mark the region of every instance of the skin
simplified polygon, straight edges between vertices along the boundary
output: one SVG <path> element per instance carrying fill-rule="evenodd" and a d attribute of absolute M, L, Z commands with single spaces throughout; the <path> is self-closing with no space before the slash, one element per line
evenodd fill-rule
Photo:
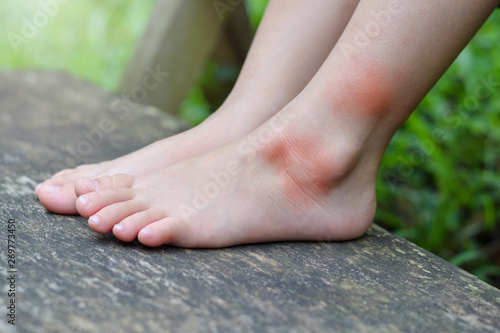
<path fill-rule="evenodd" d="M 338 180 L 334 171 L 336 166 L 329 156 L 329 152 L 321 147 L 308 136 L 303 136 L 295 135 L 294 137 L 282 140 L 274 140 L 258 149 L 257 155 L 267 162 L 277 177 L 283 185 L 284 194 L 296 207 L 309 207 L 314 205 L 314 201 L 310 197 L 322 196 L 328 194 L 330 190 Z M 283 137 L 289 133 L 281 133 Z M 303 170 L 298 169 L 299 165 Z"/>
<path fill-rule="evenodd" d="M 76 168 L 61 171 L 37 187 L 35 192 L 42 204 L 50 211 L 61 214 L 77 214 L 74 182 L 81 177 L 96 178 L 102 176 L 124 173 L 134 175 L 140 175 L 158 171 L 177 162 L 225 144 L 246 134 L 260 125 L 280 110 L 302 90 L 320 67 L 339 38 L 358 2 L 350 0 L 334 1 L 321 1 L 313 6 L 306 2 L 298 0 L 273 0 L 269 4 L 234 89 L 219 110 L 199 126 L 183 133 L 157 142 L 133 153 L 114 160 L 91 165 L 83 165 Z"/>
<path fill-rule="evenodd" d="M 493 0 L 469 1 L 441 0 L 401 1 L 361 0 L 342 36 L 320 69 L 298 96 L 272 118 L 250 133 L 230 143 L 144 176 L 119 175 L 90 179 L 79 179 L 74 186 L 78 199 L 76 205 L 78 212 L 89 219 L 90 228 L 100 233 L 112 231 L 116 237 L 124 241 L 136 239 L 148 246 L 167 244 L 184 247 L 220 247 L 248 243 L 288 240 L 345 240 L 359 237 L 370 227 L 375 211 L 375 182 L 383 151 L 396 130 L 407 118 L 499 3 Z M 374 14 L 387 9 L 393 14 L 359 47 L 353 49 L 361 31 L 373 29 Z M 216 186 L 213 174 L 226 174 L 227 181 Z M 207 200 L 199 200 L 201 192 Z"/>

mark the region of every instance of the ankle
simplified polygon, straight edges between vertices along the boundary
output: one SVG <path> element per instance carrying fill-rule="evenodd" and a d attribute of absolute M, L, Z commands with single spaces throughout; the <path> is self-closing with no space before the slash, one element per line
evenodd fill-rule
<path fill-rule="evenodd" d="M 375 193 L 375 186 L 379 163 L 373 163 L 364 155 L 362 147 L 354 141 L 344 140 L 331 140 L 331 136 L 314 131 L 305 132 L 309 127 L 299 128 L 302 123 L 293 121 L 270 133 L 269 122 L 252 134 L 255 144 L 243 151 L 242 165 L 254 165 L 263 166 L 266 175 L 270 175 L 269 182 L 276 185 L 279 190 L 293 206 L 305 212 L 312 218 L 319 218 L 324 221 L 334 221 L 323 225 L 321 240 L 350 239 L 358 237 L 365 233 L 373 221 L 376 206 Z M 268 140 L 262 140 L 268 132 Z M 318 212 L 317 207 L 323 207 Z"/>
<path fill-rule="evenodd" d="M 307 131 L 312 128 L 300 121 L 287 122 L 286 116 L 280 113 L 281 119 L 268 122 L 255 132 L 255 144 L 251 147 L 250 154 L 255 157 L 273 170 L 286 173 L 290 180 L 307 192 L 327 193 L 334 188 L 354 170 L 361 157 L 361 147 L 356 141 L 342 140 L 332 140 L 332 136 L 318 131 Z"/>

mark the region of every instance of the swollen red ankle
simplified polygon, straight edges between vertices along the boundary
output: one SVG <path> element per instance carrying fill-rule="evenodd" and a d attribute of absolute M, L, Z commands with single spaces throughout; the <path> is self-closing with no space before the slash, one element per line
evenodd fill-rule
<path fill-rule="evenodd" d="M 358 152 L 344 147 L 334 147 L 325 139 L 317 135 L 294 135 L 283 135 L 277 136 L 264 145 L 257 147 L 256 154 L 274 173 L 280 179 L 285 191 L 291 200 L 298 204 L 306 204 L 310 201 L 326 196 L 351 172 L 358 158 Z"/>

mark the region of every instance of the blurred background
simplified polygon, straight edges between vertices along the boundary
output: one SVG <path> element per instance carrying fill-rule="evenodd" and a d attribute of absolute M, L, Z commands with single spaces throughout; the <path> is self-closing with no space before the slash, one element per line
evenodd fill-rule
<path fill-rule="evenodd" d="M 500 42 L 500 10 L 497 10 L 392 140 L 384 157 L 377 185 L 378 206 L 376 223 L 474 274 L 484 280 L 500 288 Z M 154 0 L 129 1 L 117 0 L 77 0 L 67 1 L 46 24 L 28 39 L 13 47 L 12 33 L 20 33 L 25 19 L 30 19 L 40 8 L 40 1 L 22 1 L 0 0 L 0 70 L 51 70 L 64 71 L 110 91 L 116 90 L 152 12 Z M 192 125 L 198 124 L 217 108 L 232 87 L 240 69 L 208 61 L 181 107 L 180 117 Z M 245 2 L 253 30 L 257 28 L 268 0 L 249 0 Z"/>

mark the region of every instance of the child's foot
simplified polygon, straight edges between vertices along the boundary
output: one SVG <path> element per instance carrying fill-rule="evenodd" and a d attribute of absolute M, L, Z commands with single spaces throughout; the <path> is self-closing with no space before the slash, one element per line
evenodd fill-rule
<path fill-rule="evenodd" d="M 82 165 L 74 169 L 61 170 L 36 188 L 35 192 L 43 206 L 51 212 L 70 215 L 78 213 L 75 204 L 76 200 L 74 182 L 81 177 L 95 178 L 107 175 L 123 174 L 140 175 L 157 171 L 163 169 L 172 164 L 229 142 L 246 134 L 261 124 L 266 120 L 249 112 L 244 112 L 243 107 L 248 108 L 249 102 L 245 106 L 234 103 L 232 105 L 219 111 L 200 125 L 183 133 L 158 141 L 137 151 L 113 160 L 96 164 Z M 234 113 L 238 113 L 239 119 L 235 121 Z"/>
<path fill-rule="evenodd" d="M 68 169 L 60 171 L 44 182 L 36 187 L 35 192 L 43 206 L 48 210 L 55 213 L 64 214 L 77 214 L 75 203 L 76 199 L 74 187 L 73 183 L 78 179 L 84 177 L 88 177 L 92 178 L 123 173 L 134 175 L 139 175 L 156 171 L 180 160 L 207 149 L 212 148 L 222 143 L 219 137 L 204 135 L 205 140 L 196 140 L 196 138 L 201 136 L 201 132 L 209 132 L 207 131 L 201 131 L 201 126 L 187 131 L 172 137 L 161 140 L 139 150 L 116 159 L 96 164 L 88 164 L 79 166 L 74 169 Z M 212 133 L 217 134 L 215 130 Z"/>
<path fill-rule="evenodd" d="M 334 112 L 324 105 L 295 102 L 250 134 L 230 144 L 173 165 L 159 172 L 142 176 L 117 175 L 95 179 L 80 179 L 75 184 L 78 212 L 89 220 L 89 227 L 100 233 L 112 232 L 122 241 L 131 241 L 138 236 L 140 242 L 149 246 L 168 244 L 184 247 L 221 247 L 246 243 L 286 240 L 345 240 L 361 236 L 371 224 L 375 211 L 375 183 L 380 160 L 385 146 L 378 141 L 374 143 L 370 136 L 376 132 L 373 118 L 363 120 L 355 119 L 354 113 Z"/>

